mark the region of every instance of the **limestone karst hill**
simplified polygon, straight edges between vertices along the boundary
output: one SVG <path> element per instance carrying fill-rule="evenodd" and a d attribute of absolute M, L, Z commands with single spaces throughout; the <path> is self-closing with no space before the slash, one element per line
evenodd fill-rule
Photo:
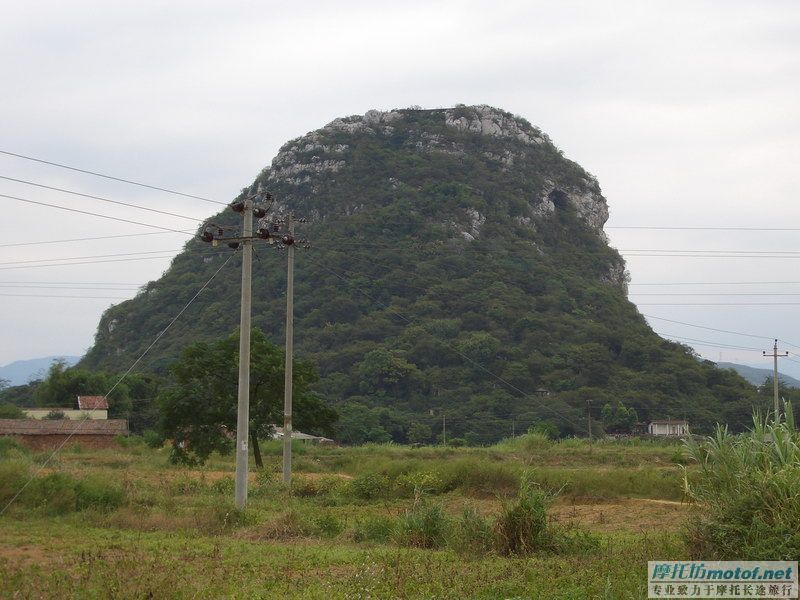
<path fill-rule="evenodd" d="M 546 419 L 564 432 L 583 433 L 588 399 L 598 413 L 604 404 L 620 401 L 637 410 L 640 419 L 684 415 L 699 429 L 724 418 L 735 425 L 749 421 L 752 390 L 739 376 L 698 360 L 686 348 L 657 337 L 627 298 L 624 262 L 602 234 L 609 210 L 596 178 L 565 157 L 546 135 L 523 119 L 486 105 L 450 109 L 374 111 L 337 120 L 287 144 L 257 178 L 276 198 L 273 214 L 290 210 L 309 219 L 298 236 L 308 238 L 313 248 L 296 252 L 296 355 L 316 363 L 320 378 L 317 388 L 340 412 L 340 436 L 345 441 L 407 439 L 410 430 L 436 435 L 444 412 L 450 436 L 487 442 Z M 130 363 L 230 254 L 226 247 L 213 249 L 196 239 L 189 242 L 163 277 L 145 286 L 135 298 L 108 309 L 99 325 L 95 343 L 82 365 L 116 370 Z M 163 371 L 186 344 L 227 335 L 238 326 L 239 257 L 235 257 L 153 351 L 145 368 Z M 266 246 L 258 248 L 254 271 L 254 324 L 282 344 L 286 255 Z M 238 215 L 226 210 L 210 220 L 237 227 Z"/>

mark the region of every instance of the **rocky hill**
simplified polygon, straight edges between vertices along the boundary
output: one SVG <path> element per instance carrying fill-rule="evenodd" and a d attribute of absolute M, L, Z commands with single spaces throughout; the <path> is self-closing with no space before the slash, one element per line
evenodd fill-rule
<path fill-rule="evenodd" d="M 316 363 L 320 376 L 318 391 L 340 410 L 340 437 L 346 441 L 408 439 L 408 433 L 437 435 L 444 419 L 449 435 L 476 441 L 490 441 L 546 419 L 568 434 L 585 432 L 587 400 L 598 417 L 602 405 L 619 401 L 636 408 L 640 419 L 686 415 L 697 430 L 724 418 L 735 426 L 748 422 L 753 391 L 738 375 L 697 359 L 687 348 L 657 337 L 627 298 L 625 264 L 602 233 L 609 209 L 596 179 L 562 154 L 546 135 L 522 118 L 485 105 L 450 109 L 374 111 L 337 120 L 283 146 L 278 155 L 256 178 L 276 197 L 271 216 L 290 210 L 309 219 L 299 235 L 308 239 L 313 248 L 296 251 L 296 346 L 298 355 Z M 223 262 L 231 251 L 191 240 L 163 277 L 145 286 L 136 298 L 109 309 L 99 324 L 95 344 L 81 365 L 118 370 L 130 362 Z M 228 335 L 238 324 L 239 260 L 236 256 L 153 351 L 147 368 L 162 371 L 187 343 Z M 282 344 L 284 316 L 285 254 L 266 245 L 258 246 L 254 274 L 254 324 Z M 239 216 L 227 209 L 211 220 L 224 226 L 237 227 Z"/>

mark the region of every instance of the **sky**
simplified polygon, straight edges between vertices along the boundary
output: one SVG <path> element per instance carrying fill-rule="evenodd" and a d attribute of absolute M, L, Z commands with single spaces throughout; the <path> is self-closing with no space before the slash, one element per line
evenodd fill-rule
<path fill-rule="evenodd" d="M 794 196 L 800 185 L 800 2 L 483 1 L 193 2 L 105 2 L 101 1 L 3 3 L 0 37 L 2 96 L 0 103 L 0 149 L 226 202 L 268 165 L 283 143 L 324 125 L 337 117 L 415 105 L 431 108 L 488 103 L 524 117 L 547 133 L 566 155 L 597 176 L 610 207 L 608 239 L 626 257 L 631 277 L 630 296 L 658 333 L 689 344 L 704 358 L 771 367 L 762 354 L 776 336 L 792 355 L 781 366 L 788 374 L 800 373 L 800 299 L 800 204 Z M 186 235 L 74 213 L 0 196 L 0 327 L 3 331 L 0 364 L 41 356 L 82 354 L 91 344 L 99 317 L 109 305 L 133 296 L 138 285 L 159 277 L 187 239 Z M 146 212 L 0 178 L 0 195 L 106 214 L 177 230 L 191 230 L 221 207 L 214 203 L 132 186 L 0 154 L 0 176 L 151 207 L 177 216 Z M 153 235 L 61 243 L 14 244 L 145 232 Z M 762 228 L 758 230 L 686 229 L 693 227 Z M 625 227 L 676 227 L 684 229 L 629 229 Z"/>

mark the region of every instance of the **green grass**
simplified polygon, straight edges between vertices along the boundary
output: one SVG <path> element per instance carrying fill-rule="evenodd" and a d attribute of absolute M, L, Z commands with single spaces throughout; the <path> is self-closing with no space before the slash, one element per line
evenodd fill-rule
<path fill-rule="evenodd" d="M 305 447 L 297 457 L 291 493 L 280 481 L 277 445 L 264 446 L 266 469 L 251 481 L 246 511 L 233 510 L 233 465 L 231 457 L 214 456 L 202 469 L 169 466 L 166 451 L 133 439 L 120 449 L 61 453 L 54 468 L 38 473 L 39 456 L 9 445 L 0 447 L 0 498 L 10 498 L 23 482 L 34 476 L 23 494 L 0 519 L 0 596 L 51 598 L 408 598 L 642 598 L 645 587 L 646 559 L 686 558 L 687 548 L 668 523 L 655 532 L 589 531 L 579 526 L 550 522 L 549 504 L 558 492 L 561 503 L 619 502 L 634 497 L 668 499 L 681 497 L 680 467 L 672 462 L 675 446 L 541 442 L 523 437 L 489 448 L 409 448 L 387 445 L 347 448 Z"/>

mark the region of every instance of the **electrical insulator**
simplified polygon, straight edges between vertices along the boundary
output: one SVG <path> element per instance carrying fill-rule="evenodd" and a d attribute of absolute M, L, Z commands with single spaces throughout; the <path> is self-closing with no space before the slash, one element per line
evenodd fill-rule
<path fill-rule="evenodd" d="M 235 242 L 230 242 L 226 245 L 229 245 L 227 246 L 233 249 L 238 249 L 241 243 L 233 241 Z"/>
<path fill-rule="evenodd" d="M 280 224 L 278 223 L 274 223 L 273 222 L 272 227 L 273 232 L 279 232 L 280 230 Z"/>
<path fill-rule="evenodd" d="M 294 244 L 294 240 L 293 236 L 289 235 L 285 235 L 284 237 L 283 235 L 282 241 L 285 245 L 289 246 L 293 244 Z"/>
<path fill-rule="evenodd" d="M 257 237 L 258 237 L 262 239 L 268 239 L 270 238 L 270 234 L 269 229 L 264 227 L 261 227 L 257 229 L 256 233 Z"/>
<path fill-rule="evenodd" d="M 206 228 L 200 236 L 199 236 L 201 240 L 207 243 L 211 243 L 214 239 L 214 235 L 212 231 L 208 228 Z"/>
<path fill-rule="evenodd" d="M 239 213 L 243 212 L 245 208 L 245 202 L 242 200 L 238 200 L 231 203 L 230 206 L 233 211 Z"/>
<path fill-rule="evenodd" d="M 267 213 L 266 209 L 264 207 L 258 206 L 259 207 L 254 207 L 253 212 L 254 216 L 259 219 L 265 217 Z"/>

